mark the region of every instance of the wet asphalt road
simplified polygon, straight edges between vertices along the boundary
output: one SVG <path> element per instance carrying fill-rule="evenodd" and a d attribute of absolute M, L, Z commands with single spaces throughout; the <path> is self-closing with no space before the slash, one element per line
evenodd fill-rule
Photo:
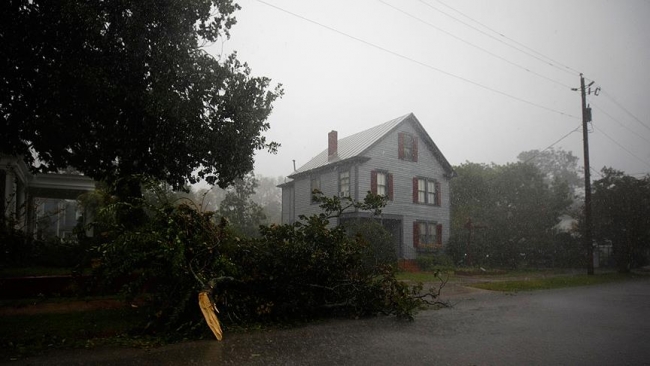
<path fill-rule="evenodd" d="M 650 365 L 650 279 L 628 282 L 577 288 L 510 294 L 481 291 L 457 295 L 451 299 L 455 306 L 451 309 L 421 312 L 414 322 L 402 322 L 389 317 L 360 320 L 338 320 L 294 329 L 227 335 L 223 342 L 203 341 L 173 345 L 152 350 L 112 349 L 63 351 L 36 358 L 12 362 L 13 365 L 187 365 L 473 365 Z"/>

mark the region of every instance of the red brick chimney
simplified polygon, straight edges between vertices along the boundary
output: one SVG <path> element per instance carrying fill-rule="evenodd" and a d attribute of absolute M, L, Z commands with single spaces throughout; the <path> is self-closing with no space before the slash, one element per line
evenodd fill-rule
<path fill-rule="evenodd" d="M 337 131 L 333 130 L 332 131 L 328 133 L 328 160 L 330 160 L 336 157 L 337 156 L 338 142 L 338 136 Z"/>

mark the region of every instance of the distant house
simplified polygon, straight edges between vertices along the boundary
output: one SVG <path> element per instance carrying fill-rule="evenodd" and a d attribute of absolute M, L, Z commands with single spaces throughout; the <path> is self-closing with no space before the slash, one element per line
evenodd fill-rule
<path fill-rule="evenodd" d="M 32 174 L 21 158 L 12 156 L 0 155 L 0 218 L 0 222 L 8 220 L 15 228 L 20 229 L 37 237 L 50 237 L 54 236 L 63 237 L 70 236 L 80 217 L 85 222 L 89 222 L 91 213 L 84 214 L 82 208 L 77 205 L 77 199 L 81 194 L 95 190 L 95 181 L 86 176 L 70 174 Z"/>
<path fill-rule="evenodd" d="M 345 196 L 362 201 L 368 191 L 388 196 L 389 201 L 381 216 L 381 223 L 393 234 L 398 258 L 413 259 L 418 255 L 444 246 L 450 236 L 450 205 L 449 182 L 455 173 L 447 160 L 415 116 L 411 113 L 339 140 L 336 130 L 328 134 L 328 148 L 289 175 L 290 181 L 280 185 L 282 189 L 282 223 L 291 223 L 297 221 L 299 216 L 320 213 L 320 208 L 312 197 L 313 190 L 318 189 L 326 196 Z M 346 213 L 339 220 L 344 220 L 370 216 L 368 212 L 355 211 Z"/>

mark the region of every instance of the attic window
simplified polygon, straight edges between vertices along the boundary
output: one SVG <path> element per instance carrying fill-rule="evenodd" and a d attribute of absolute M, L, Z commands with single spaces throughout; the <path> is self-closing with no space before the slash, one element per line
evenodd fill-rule
<path fill-rule="evenodd" d="M 403 160 L 417 162 L 418 160 L 418 140 L 416 136 L 401 131 L 398 135 L 398 156 L 400 160 Z"/>

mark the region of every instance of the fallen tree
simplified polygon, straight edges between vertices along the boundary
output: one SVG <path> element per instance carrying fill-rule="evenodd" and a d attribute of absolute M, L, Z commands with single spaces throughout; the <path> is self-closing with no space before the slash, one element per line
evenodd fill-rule
<path fill-rule="evenodd" d="M 410 285 L 396 279 L 396 263 L 378 263 L 369 267 L 367 259 L 373 246 L 361 236 L 350 237 L 342 226 L 329 226 L 330 218 L 350 207 L 381 210 L 381 201 L 371 195 L 363 202 L 321 197 L 322 213 L 306 217 L 294 224 L 261 226 L 259 238 L 238 237 L 224 218 L 218 219 L 213 212 L 201 212 L 189 201 L 175 202 L 154 184 L 149 186 L 156 198 L 116 209 L 117 201 L 102 208 L 103 227 L 99 231 L 104 241 L 98 248 L 102 256 L 102 264 L 97 274 L 106 280 L 128 277 L 132 279 L 121 289 L 128 300 L 139 298 L 149 314 L 141 329 L 152 331 L 173 331 L 179 335 L 201 330 L 202 314 L 218 340 L 222 335 L 221 326 L 267 322 L 301 321 L 330 316 L 358 317 L 382 314 L 412 319 L 415 311 L 423 305 L 436 303 L 445 281 L 436 289 L 423 290 L 422 284 Z M 146 219 L 139 227 L 121 225 L 114 213 L 127 209 L 146 211 Z M 193 300 L 199 296 L 200 313 Z M 217 306 L 221 323 L 217 317 Z"/>

